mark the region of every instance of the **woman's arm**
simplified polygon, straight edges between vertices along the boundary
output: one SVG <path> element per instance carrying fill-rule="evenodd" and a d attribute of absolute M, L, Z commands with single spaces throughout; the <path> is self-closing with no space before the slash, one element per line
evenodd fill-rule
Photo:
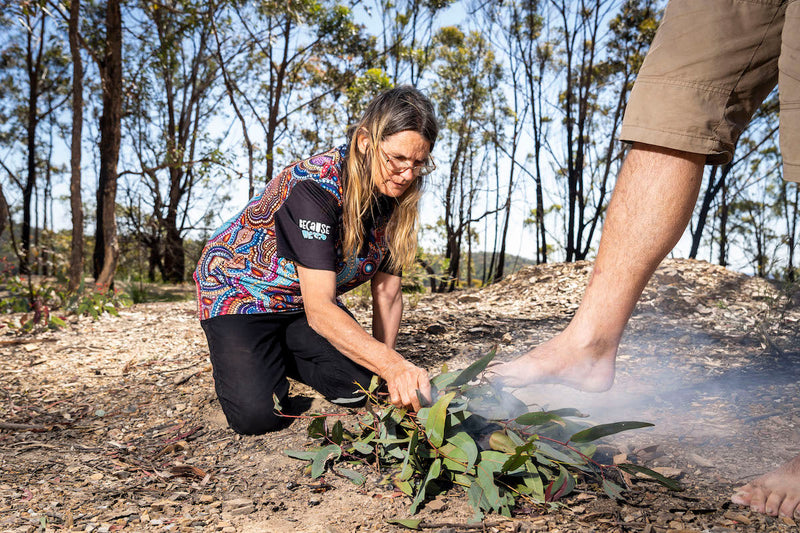
<path fill-rule="evenodd" d="M 430 400 L 430 385 L 427 372 L 407 361 L 391 347 L 371 336 L 349 315 L 336 304 L 336 274 L 332 271 L 306 268 L 298 265 L 297 269 L 306 313 L 309 324 L 313 329 L 325 338 L 339 351 L 350 359 L 382 377 L 387 383 L 391 403 L 398 407 L 411 407 L 416 410 L 422 408 L 416 393 L 418 389 L 425 400 Z"/>
<path fill-rule="evenodd" d="M 400 277 L 382 272 L 377 272 L 371 281 L 371 289 L 373 304 L 373 310 L 372 329 L 374 338 L 382 342 L 390 348 L 395 349 L 403 308 L 403 304 Z"/>

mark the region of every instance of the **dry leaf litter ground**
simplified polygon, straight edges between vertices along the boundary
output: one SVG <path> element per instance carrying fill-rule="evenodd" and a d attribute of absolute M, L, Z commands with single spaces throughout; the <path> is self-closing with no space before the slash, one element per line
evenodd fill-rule
<path fill-rule="evenodd" d="M 242 438 L 228 429 L 214 396 L 207 348 L 192 302 L 137 305 L 94 322 L 86 318 L 71 321 L 68 328 L 32 337 L 5 335 L 0 340 L 0 531 L 95 531 L 352 532 L 401 530 L 385 520 L 406 515 L 409 503 L 374 471 L 363 488 L 331 473 L 315 481 L 303 475 L 304 464 L 281 453 L 309 445 L 305 419 L 278 433 Z M 556 510 L 525 509 L 513 520 L 489 515 L 483 523 L 469 524 L 473 513 L 459 489 L 435 498 L 418 514 L 429 531 L 622 531 L 649 532 L 712 531 L 796 531 L 793 520 L 765 517 L 728 503 L 732 488 L 800 453 L 800 302 L 766 282 L 695 260 L 667 260 L 661 265 L 638 306 L 619 352 L 617 385 L 607 394 L 583 394 L 558 386 L 536 386 L 516 393 L 527 402 L 544 408 L 579 407 L 596 423 L 626 420 L 650 421 L 655 428 L 616 435 L 600 447 L 603 456 L 645 464 L 683 482 L 687 490 L 673 494 L 652 483 L 635 479 L 627 501 L 615 502 L 589 488 L 575 492 Z M 531 266 L 486 289 L 408 298 L 398 350 L 436 374 L 444 362 L 452 369 L 464 367 L 498 343 L 500 359 L 509 359 L 560 331 L 578 306 L 591 267 L 589 263 Z M 338 412 L 336 408 L 302 385 L 292 384 L 310 412 Z M 363 325 L 369 323 L 369 308 L 361 299 L 348 302 Z"/>

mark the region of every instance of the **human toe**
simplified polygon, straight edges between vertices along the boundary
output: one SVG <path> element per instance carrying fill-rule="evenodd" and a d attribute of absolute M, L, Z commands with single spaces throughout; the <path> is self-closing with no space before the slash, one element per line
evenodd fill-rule
<path fill-rule="evenodd" d="M 785 517 L 791 517 L 798 512 L 798 504 L 800 504 L 800 495 L 787 495 L 783 500 L 779 509 L 778 514 Z"/>
<path fill-rule="evenodd" d="M 735 504 L 746 506 L 750 506 L 752 497 L 750 485 L 745 485 L 745 486 L 737 488 L 733 495 L 731 497 L 731 501 Z"/>
<path fill-rule="evenodd" d="M 766 500 L 763 512 L 770 516 L 776 516 L 781 506 L 784 499 L 784 494 L 777 492 L 772 491 L 769 495 Z"/>
<path fill-rule="evenodd" d="M 749 504 L 752 510 L 759 513 L 764 513 L 768 494 L 767 494 L 759 487 L 754 487 L 750 494 L 750 500 Z"/>

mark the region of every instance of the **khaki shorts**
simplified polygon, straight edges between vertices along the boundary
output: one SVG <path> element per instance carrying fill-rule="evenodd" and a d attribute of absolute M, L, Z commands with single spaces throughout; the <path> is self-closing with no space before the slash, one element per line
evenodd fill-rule
<path fill-rule="evenodd" d="M 731 161 L 737 140 L 755 112 L 777 83 L 780 95 L 780 144 L 784 165 L 784 180 L 800 182 L 800 0 L 671 0 L 634 85 L 626 110 L 620 140 L 639 142 L 707 155 L 707 164 L 724 164 Z"/>

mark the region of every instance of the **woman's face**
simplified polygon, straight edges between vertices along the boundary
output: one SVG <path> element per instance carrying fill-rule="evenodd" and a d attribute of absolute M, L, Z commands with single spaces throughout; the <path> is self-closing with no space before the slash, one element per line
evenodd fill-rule
<path fill-rule="evenodd" d="M 421 170 L 429 160 L 430 145 L 419 132 L 406 130 L 387 137 L 378 144 L 378 155 L 381 161 L 376 182 L 377 190 L 384 195 L 396 198 L 402 196 L 419 174 Z M 369 140 L 362 136 L 362 151 L 366 151 Z"/>

